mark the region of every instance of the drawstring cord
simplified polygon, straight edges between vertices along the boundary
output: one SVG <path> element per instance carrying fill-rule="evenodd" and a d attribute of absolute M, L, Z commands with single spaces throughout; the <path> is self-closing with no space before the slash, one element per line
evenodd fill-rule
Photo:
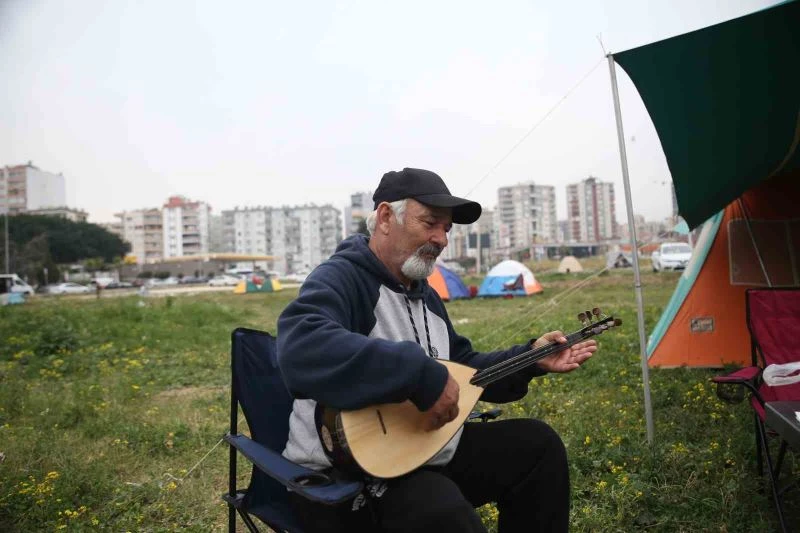
<path fill-rule="evenodd" d="M 428 348 L 428 355 L 435 358 L 430 339 L 429 327 L 428 323 L 426 306 L 423 300 L 422 305 L 425 329 Z M 406 294 L 404 296 L 407 310 L 414 333 L 416 341 L 420 346 L 424 348 L 420 340 L 413 316 L 410 304 L 410 300 Z"/>

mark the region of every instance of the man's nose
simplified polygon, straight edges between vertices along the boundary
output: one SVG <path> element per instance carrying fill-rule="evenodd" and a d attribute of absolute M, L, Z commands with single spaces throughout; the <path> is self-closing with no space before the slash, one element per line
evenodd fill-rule
<path fill-rule="evenodd" d="M 436 230 L 431 238 L 431 242 L 435 244 L 441 248 L 447 247 L 448 241 L 447 232 L 442 228 Z"/>

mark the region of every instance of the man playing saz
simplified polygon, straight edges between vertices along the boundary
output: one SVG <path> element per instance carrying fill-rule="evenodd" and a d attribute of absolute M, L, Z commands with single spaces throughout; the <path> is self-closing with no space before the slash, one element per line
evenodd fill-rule
<path fill-rule="evenodd" d="M 435 173 L 420 169 L 407 168 L 386 173 L 373 196 L 374 208 L 367 221 L 370 237 L 355 234 L 342 242 L 333 256 L 309 274 L 296 299 L 286 307 L 278 322 L 278 361 L 286 383 L 295 398 L 284 457 L 319 471 L 333 468 L 319 432 L 319 405 L 342 410 L 356 410 L 379 404 L 410 402 L 419 413 L 426 432 L 435 432 L 459 416 L 459 383 L 440 360 L 451 360 L 476 369 L 485 369 L 538 347 L 568 341 L 560 331 L 549 332 L 529 343 L 490 353 L 475 352 L 469 340 L 456 333 L 441 299 L 426 281 L 446 244 L 453 223 L 470 224 L 480 218 L 480 204 L 451 195 L 443 180 Z M 291 495 L 292 505 L 308 531 L 463 532 L 486 531 L 474 509 L 490 501 L 498 504 L 500 532 L 568 531 L 570 489 L 566 452 L 560 437 L 544 422 L 532 419 L 513 419 L 462 425 L 448 443 L 421 467 L 391 480 L 368 477 L 364 495 L 334 508 Z M 549 372 L 562 373 L 574 371 L 598 349 L 594 339 L 573 344 L 487 386 L 479 399 L 493 403 L 519 400 L 527 393 L 529 380 Z"/>

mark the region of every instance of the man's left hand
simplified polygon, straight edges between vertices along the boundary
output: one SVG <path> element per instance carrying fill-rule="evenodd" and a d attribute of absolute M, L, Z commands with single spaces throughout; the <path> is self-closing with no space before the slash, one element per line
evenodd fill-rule
<path fill-rule="evenodd" d="M 572 345 L 563 350 L 550 355 L 538 361 L 537 365 L 543 370 L 553 373 L 564 373 L 574 370 L 591 357 L 597 349 L 597 344 L 595 340 L 589 340 Z M 553 342 L 562 343 L 566 343 L 567 339 L 561 331 L 554 331 L 545 334 L 538 338 L 533 345 L 535 349 Z"/>

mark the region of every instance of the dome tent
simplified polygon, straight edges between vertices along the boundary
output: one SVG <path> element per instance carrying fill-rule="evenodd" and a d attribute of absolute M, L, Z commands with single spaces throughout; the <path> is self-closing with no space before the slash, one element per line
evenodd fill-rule
<path fill-rule="evenodd" d="M 525 265 L 513 260 L 505 260 L 495 266 L 489 271 L 478 292 L 478 296 L 491 297 L 518 296 L 526 296 L 544 291 L 542 287 L 536 280 L 532 272 Z"/>
<path fill-rule="evenodd" d="M 240 281 L 234 289 L 234 294 L 242 294 L 258 292 L 276 292 L 282 290 L 280 282 L 276 279 L 265 278 L 260 276 L 253 275 L 248 279 Z"/>
<path fill-rule="evenodd" d="M 571 273 L 582 272 L 583 270 L 582 266 L 578 260 L 573 256 L 565 256 L 561 261 L 558 268 L 558 273 Z"/>
<path fill-rule="evenodd" d="M 428 283 L 439 295 L 442 300 L 446 301 L 461 298 L 470 298 L 470 292 L 459 276 L 454 272 L 440 263 L 437 263 L 432 274 L 427 279 Z"/>

